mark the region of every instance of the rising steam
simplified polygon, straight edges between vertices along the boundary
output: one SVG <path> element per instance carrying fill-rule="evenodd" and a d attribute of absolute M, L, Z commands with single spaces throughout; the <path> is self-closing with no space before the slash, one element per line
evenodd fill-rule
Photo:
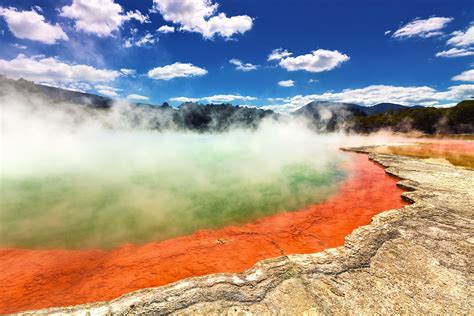
<path fill-rule="evenodd" d="M 336 149 L 341 143 L 341 135 L 318 135 L 295 120 L 280 121 L 264 120 L 256 130 L 232 129 L 227 132 L 206 134 L 177 131 L 160 132 L 149 129 L 149 122 L 162 119 L 151 112 L 123 103 L 117 103 L 109 110 L 96 110 L 74 104 L 55 104 L 37 97 L 9 93 L 0 97 L 2 130 L 0 179 L 2 183 L 0 246 L 33 247 L 42 248 L 57 247 L 80 248 L 90 247 L 109 248 L 125 242 L 142 243 L 190 233 L 196 230 L 246 222 L 278 211 L 293 210 L 308 204 L 320 201 L 336 190 L 344 175 L 337 165 L 345 157 Z"/>

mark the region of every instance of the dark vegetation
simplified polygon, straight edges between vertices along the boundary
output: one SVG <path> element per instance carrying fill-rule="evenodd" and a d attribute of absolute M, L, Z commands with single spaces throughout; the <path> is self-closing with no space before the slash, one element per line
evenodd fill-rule
<path fill-rule="evenodd" d="M 384 129 L 388 129 L 398 132 L 407 132 L 415 130 L 428 134 L 443 133 L 474 133 L 474 100 L 466 100 L 451 108 L 440 108 L 417 106 L 409 107 L 392 103 L 380 103 L 370 107 L 361 106 L 356 104 L 319 101 L 312 102 L 292 113 L 292 116 L 305 119 L 311 127 L 319 131 L 328 132 L 342 129 L 348 131 L 360 133 L 369 133 Z M 212 104 L 184 103 L 175 109 L 165 102 L 161 105 L 155 105 L 143 103 L 131 103 L 135 110 L 129 113 L 132 125 L 142 126 L 143 117 L 147 120 L 146 128 L 163 130 L 170 129 L 178 129 L 205 132 L 213 131 L 218 132 L 227 130 L 232 127 L 249 128 L 256 128 L 264 118 L 280 119 L 280 115 L 270 110 L 235 106 L 228 104 Z M 41 98 L 51 105 L 63 103 L 80 105 L 98 111 L 107 111 L 115 104 L 113 99 L 92 94 L 61 89 L 33 83 L 22 79 L 13 80 L 0 76 L 0 96 L 12 93 L 18 93 L 24 96 Z"/>
<path fill-rule="evenodd" d="M 389 129 L 399 132 L 406 132 L 414 130 L 429 134 L 440 133 L 451 133 L 455 134 L 462 133 L 474 133 L 474 100 L 465 100 L 450 108 L 436 108 L 432 107 L 418 108 L 409 108 L 396 111 L 389 111 L 368 116 L 354 116 L 352 119 L 353 124 L 351 128 L 356 132 L 369 133 L 382 129 Z"/>

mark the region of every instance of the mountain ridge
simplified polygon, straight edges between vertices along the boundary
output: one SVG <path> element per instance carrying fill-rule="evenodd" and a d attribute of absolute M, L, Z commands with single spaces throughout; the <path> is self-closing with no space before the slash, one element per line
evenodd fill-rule
<path fill-rule="evenodd" d="M 454 107 L 446 109 L 420 106 L 406 106 L 390 102 L 379 103 L 369 107 L 351 103 L 324 101 L 313 101 L 291 113 L 291 117 L 303 118 L 310 127 L 320 132 L 330 132 L 338 130 L 352 131 L 359 133 L 370 133 L 382 129 L 387 129 L 404 132 L 412 129 L 427 133 L 474 133 L 474 100 L 465 100 Z M 263 119 L 268 118 L 279 120 L 281 115 L 271 110 L 254 107 L 249 107 L 234 105 L 228 103 L 216 104 L 202 104 L 193 102 L 183 103 L 177 107 L 172 107 L 166 102 L 160 105 L 126 102 L 133 107 L 134 111 L 130 120 L 135 126 L 161 130 L 168 129 L 182 129 L 203 132 L 222 132 L 234 127 L 256 129 Z M 62 102 L 94 109 L 98 111 L 106 111 L 111 109 L 116 100 L 106 97 L 84 92 L 68 90 L 34 83 L 23 79 L 13 80 L 0 75 L 0 97 L 5 96 L 11 91 L 15 91 L 21 95 L 33 96 L 45 100 L 47 104 L 57 104 Z"/>

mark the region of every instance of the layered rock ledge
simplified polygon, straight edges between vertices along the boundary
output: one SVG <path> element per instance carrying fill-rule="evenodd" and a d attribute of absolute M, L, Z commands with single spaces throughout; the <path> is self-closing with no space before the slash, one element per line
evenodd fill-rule
<path fill-rule="evenodd" d="M 291 255 L 260 261 L 252 268 L 242 274 L 217 274 L 183 280 L 169 285 L 132 292 L 111 301 L 60 308 L 54 308 L 22 313 L 27 314 L 75 314 L 79 315 L 98 314 L 262 314 L 365 314 L 369 313 L 384 314 L 391 313 L 402 314 L 470 314 L 474 308 L 472 291 L 474 228 L 474 171 L 437 161 L 372 153 L 373 147 L 363 147 L 349 150 L 369 153 L 369 158 L 386 168 L 386 172 L 401 179 L 397 185 L 407 190 L 402 196 L 413 203 L 398 210 L 386 211 L 374 217 L 371 224 L 357 229 L 347 237 L 343 246 L 318 253 L 302 255 Z"/>

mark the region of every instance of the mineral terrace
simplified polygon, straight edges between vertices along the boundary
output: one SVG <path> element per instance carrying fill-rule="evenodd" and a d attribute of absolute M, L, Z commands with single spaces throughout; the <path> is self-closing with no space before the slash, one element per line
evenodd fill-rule
<path fill-rule="evenodd" d="M 218 274 L 184 280 L 165 286 L 133 292 L 111 301 L 63 308 L 56 308 L 24 313 L 45 314 L 171 314 L 220 314 L 235 315 L 268 313 L 275 314 L 358 314 L 362 313 L 391 314 L 470 314 L 474 310 L 472 287 L 474 187 L 474 171 L 454 166 L 442 161 L 371 153 L 374 147 L 364 147 L 350 150 L 369 153 L 369 158 L 385 167 L 386 172 L 401 179 L 398 185 L 407 190 L 402 197 L 414 203 L 399 210 L 386 211 L 374 217 L 371 224 L 357 229 L 347 237 L 344 246 L 313 254 L 284 256 L 259 262 L 252 269 L 240 274 Z"/>

